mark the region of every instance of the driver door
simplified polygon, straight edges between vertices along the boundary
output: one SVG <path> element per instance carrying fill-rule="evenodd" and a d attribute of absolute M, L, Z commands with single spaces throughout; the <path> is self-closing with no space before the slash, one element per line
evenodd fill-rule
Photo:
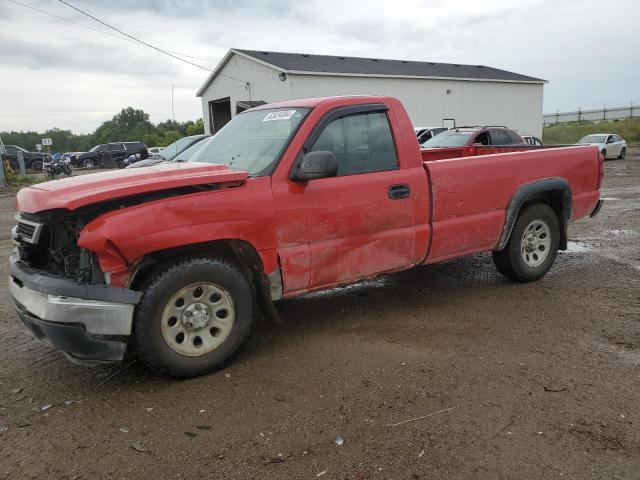
<path fill-rule="evenodd" d="M 309 288 L 332 285 L 404 267 L 413 261 L 415 245 L 415 226 L 411 186 L 416 174 L 410 169 L 400 169 L 395 144 L 385 108 L 377 105 L 378 110 L 371 110 L 374 105 L 362 105 L 364 111 L 354 112 L 352 108 L 345 116 L 334 111 L 313 140 L 308 151 L 331 151 L 336 157 L 339 174 L 335 177 L 310 180 L 303 190 L 304 202 L 307 207 L 307 222 L 310 262 Z"/>

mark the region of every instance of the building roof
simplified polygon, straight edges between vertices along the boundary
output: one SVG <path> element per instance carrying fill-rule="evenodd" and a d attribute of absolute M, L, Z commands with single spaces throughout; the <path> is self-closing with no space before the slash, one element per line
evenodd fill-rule
<path fill-rule="evenodd" d="M 256 60 L 286 73 L 316 75 L 355 76 L 439 79 L 510 82 L 515 83 L 545 83 L 546 81 L 542 79 L 482 65 L 471 65 L 402 60 L 381 59 L 373 58 L 323 55 L 235 49 L 231 49 L 196 94 L 201 96 L 230 57 L 234 53 Z"/>

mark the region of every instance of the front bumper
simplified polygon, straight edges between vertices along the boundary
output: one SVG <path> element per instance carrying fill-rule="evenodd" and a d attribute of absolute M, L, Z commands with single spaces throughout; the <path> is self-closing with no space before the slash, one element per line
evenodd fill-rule
<path fill-rule="evenodd" d="M 80 285 L 71 280 L 32 269 L 20 263 L 14 253 L 10 260 L 9 290 L 14 305 L 20 318 L 36 337 L 52 345 L 63 352 L 73 360 L 79 363 L 117 362 L 123 359 L 132 327 L 134 307 L 140 300 L 141 292 L 103 285 Z"/>

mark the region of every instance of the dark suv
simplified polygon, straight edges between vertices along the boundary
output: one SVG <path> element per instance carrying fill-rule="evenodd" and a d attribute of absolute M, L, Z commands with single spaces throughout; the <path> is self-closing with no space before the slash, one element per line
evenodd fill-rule
<path fill-rule="evenodd" d="M 524 139 L 516 132 L 508 128 L 501 126 L 467 126 L 453 128 L 432 138 L 420 146 L 423 148 L 442 148 L 453 147 L 472 146 L 476 144 L 501 146 L 512 145 L 527 145 Z"/>
<path fill-rule="evenodd" d="M 73 166 L 90 168 L 95 166 L 112 167 L 116 166 L 121 169 L 124 165 L 124 160 L 131 155 L 139 154 L 141 159 L 145 159 L 150 156 L 144 143 L 139 141 L 131 142 L 118 142 L 96 145 L 88 152 L 77 155 L 72 161 Z"/>
<path fill-rule="evenodd" d="M 24 156 L 25 168 L 37 171 L 42 170 L 44 161 L 49 162 L 51 158 L 49 154 L 37 152 L 30 152 L 21 147 L 13 145 L 4 145 L 5 149 L 4 158 L 9 160 L 12 169 L 19 171 L 18 156 L 18 151 L 22 151 Z"/>

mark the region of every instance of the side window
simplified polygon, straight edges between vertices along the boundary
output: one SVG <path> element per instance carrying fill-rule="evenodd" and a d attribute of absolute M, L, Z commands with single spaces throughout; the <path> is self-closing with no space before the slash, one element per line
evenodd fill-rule
<path fill-rule="evenodd" d="M 489 133 L 485 131 L 477 135 L 473 142 L 475 145 L 475 143 L 479 143 L 483 145 L 490 145 L 491 143 L 489 137 Z"/>
<path fill-rule="evenodd" d="M 606 143 L 613 143 L 614 139 L 613 140 L 613 135 L 612 137 L 611 135 L 607 137 L 607 139 Z"/>
<path fill-rule="evenodd" d="M 108 144 L 101 144 L 97 150 L 97 151 L 106 152 L 110 152 L 111 150 L 110 145 Z"/>
<path fill-rule="evenodd" d="M 493 130 L 490 132 L 491 144 L 494 145 L 507 145 L 513 143 L 509 139 L 505 131 L 501 130 Z"/>
<path fill-rule="evenodd" d="M 368 112 L 338 118 L 327 125 L 315 142 L 310 151 L 331 151 L 336 157 L 338 165 L 338 176 L 396 169 L 398 165 L 396 155 L 394 142 L 386 113 L 382 112 Z"/>
<path fill-rule="evenodd" d="M 418 143 L 421 144 L 425 143 L 425 142 L 433 137 L 433 136 L 432 132 L 427 130 L 428 131 L 423 132 L 423 133 L 419 138 Z"/>
<path fill-rule="evenodd" d="M 510 145 L 511 144 L 517 144 L 521 143 L 521 139 L 518 136 L 518 135 L 511 131 L 506 130 L 506 133 L 508 137 Z M 536 143 L 534 138 L 532 138 L 530 143 L 533 145 Z"/>

